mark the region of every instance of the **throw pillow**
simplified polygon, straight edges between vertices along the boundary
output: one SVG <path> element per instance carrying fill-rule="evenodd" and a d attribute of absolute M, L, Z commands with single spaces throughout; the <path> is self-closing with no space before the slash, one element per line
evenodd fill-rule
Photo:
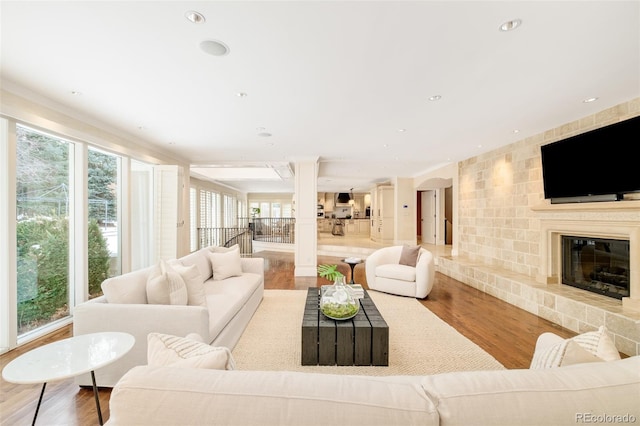
<path fill-rule="evenodd" d="M 403 245 L 401 254 L 399 264 L 414 267 L 416 266 L 421 246 L 413 246 Z"/>
<path fill-rule="evenodd" d="M 206 300 L 206 295 L 202 278 L 200 273 L 196 265 L 185 266 L 176 261 L 174 261 L 169 264 L 174 270 L 180 274 L 186 285 L 188 298 L 187 305 L 207 307 Z"/>
<path fill-rule="evenodd" d="M 241 259 L 239 249 L 222 253 L 209 253 L 209 258 L 212 266 L 213 276 L 213 280 L 223 280 L 230 277 L 242 275 Z"/>
<path fill-rule="evenodd" d="M 598 330 L 581 334 L 572 338 L 575 341 L 582 347 L 591 353 L 605 361 L 610 361 L 619 360 L 620 356 L 618 351 L 616 348 L 614 343 L 608 335 L 604 326 L 600 326 Z"/>
<path fill-rule="evenodd" d="M 239 246 L 240 245 L 236 244 L 230 247 L 218 246 L 214 246 L 210 247 L 210 251 L 216 253 L 224 253 L 236 250 L 240 251 L 239 250 Z"/>
<path fill-rule="evenodd" d="M 171 268 L 165 261 L 161 260 L 160 266 L 154 273 L 149 276 L 147 283 L 147 298 L 149 304 L 158 304 L 187 305 L 188 297 L 186 285 L 180 274 Z"/>
<path fill-rule="evenodd" d="M 235 369 L 235 363 L 230 350 L 225 347 L 214 347 L 192 339 L 159 333 L 150 333 L 147 338 L 148 342 L 147 359 L 149 365 L 154 366 L 166 366 L 192 368 L 231 370 Z"/>
<path fill-rule="evenodd" d="M 587 332 L 562 341 L 544 350 L 534 353 L 530 368 L 547 368 L 556 367 L 586 362 L 603 361 L 613 361 L 621 359 L 619 353 L 610 337 L 608 335 L 604 326 L 600 326 L 597 331 Z"/>
<path fill-rule="evenodd" d="M 595 362 L 601 362 L 605 360 L 599 358 L 580 346 L 577 342 L 571 339 L 566 339 L 550 347 L 545 350 L 534 353 L 530 369 L 542 369 L 559 367 L 582 363 Z"/>

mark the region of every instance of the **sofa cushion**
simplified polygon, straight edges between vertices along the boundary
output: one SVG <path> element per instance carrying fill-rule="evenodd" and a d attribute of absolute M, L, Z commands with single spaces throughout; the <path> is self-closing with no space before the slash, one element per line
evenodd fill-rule
<path fill-rule="evenodd" d="M 129 371 L 112 391 L 110 403 L 110 422 L 116 425 L 160 424 L 171 425 L 247 425 L 275 426 L 292 425 L 360 425 L 375 426 L 406 425 L 439 426 L 437 409 L 422 391 L 417 377 L 410 383 L 403 379 L 396 382 L 371 376 L 353 376 L 277 371 L 234 371 L 179 369 L 171 367 L 139 366 Z"/>
<path fill-rule="evenodd" d="M 146 288 L 148 276 L 159 271 L 159 265 L 154 266 L 142 269 L 125 274 L 109 278 L 102 283 L 101 287 L 108 303 L 121 304 L 147 304 L 147 299 Z"/>
<path fill-rule="evenodd" d="M 185 266 L 177 261 L 172 261 L 170 264 L 172 268 L 180 274 L 186 285 L 188 299 L 187 304 L 194 306 L 202 306 L 206 307 L 206 296 L 204 288 L 204 282 L 196 265 Z"/>
<path fill-rule="evenodd" d="M 218 281 L 211 279 L 205 282 L 205 286 L 207 305 L 210 314 L 209 331 L 209 336 L 218 336 L 220 333 L 249 300 L 254 293 L 263 283 L 263 279 L 262 275 L 251 273 L 243 273 L 241 276 L 231 277 Z"/>
<path fill-rule="evenodd" d="M 214 347 L 193 339 L 165 334 L 159 333 L 149 333 L 147 340 L 148 345 L 147 354 L 148 365 L 155 366 L 167 366 L 191 368 L 214 369 L 220 369 L 233 370 L 235 367 L 233 357 L 229 349 L 225 347 Z"/>
<path fill-rule="evenodd" d="M 376 267 L 375 272 L 375 276 L 385 278 L 411 282 L 416 282 L 416 268 L 405 265 L 395 264 L 384 264 Z"/>
<path fill-rule="evenodd" d="M 239 250 L 230 250 L 232 251 L 217 253 L 213 252 L 209 253 L 209 257 L 212 267 L 213 280 L 218 281 L 231 277 L 242 275 L 241 259 Z"/>
<path fill-rule="evenodd" d="M 536 425 L 575 425 L 581 423 L 579 416 L 591 413 L 618 415 L 638 413 L 637 396 L 640 389 L 639 375 L 640 357 L 631 357 L 624 360 L 573 365 L 563 368 L 539 370 L 509 370 L 458 372 L 424 376 L 422 383 L 423 389 L 438 408 L 440 416 L 440 425 Z"/>
<path fill-rule="evenodd" d="M 188 301 L 188 295 L 185 281 L 182 279 L 181 275 L 165 262 L 162 259 L 159 264 L 159 268 L 155 270 L 153 274 L 149 276 L 147 283 L 147 298 L 149 304 L 159 304 L 186 305 Z"/>
<path fill-rule="evenodd" d="M 413 246 L 403 245 L 399 261 L 399 264 L 408 266 L 415 267 L 417 263 L 421 247 L 422 246 L 416 245 L 418 246 Z"/>

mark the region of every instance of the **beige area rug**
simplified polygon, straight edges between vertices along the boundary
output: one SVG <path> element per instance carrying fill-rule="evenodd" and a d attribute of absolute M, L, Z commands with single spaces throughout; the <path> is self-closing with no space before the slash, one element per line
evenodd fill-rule
<path fill-rule="evenodd" d="M 504 368 L 497 360 L 443 321 L 413 298 L 390 295 L 374 291 L 368 292 L 389 326 L 389 367 L 371 366 L 301 366 L 301 325 L 307 290 L 265 290 L 264 298 L 233 352 L 237 370 L 280 370 L 346 374 L 382 375 L 422 375 L 458 371 L 481 370 L 499 370 Z"/>

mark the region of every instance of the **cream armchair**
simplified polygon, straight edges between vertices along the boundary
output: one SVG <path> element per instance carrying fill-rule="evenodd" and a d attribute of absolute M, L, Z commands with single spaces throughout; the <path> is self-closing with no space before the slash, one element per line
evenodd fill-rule
<path fill-rule="evenodd" d="M 418 259 L 415 267 L 399 263 L 403 250 L 403 246 L 392 246 L 379 249 L 366 258 L 365 268 L 367 283 L 370 289 L 393 294 L 424 299 L 432 290 L 435 276 L 434 258 L 431 252 L 421 247 L 418 253 Z"/>

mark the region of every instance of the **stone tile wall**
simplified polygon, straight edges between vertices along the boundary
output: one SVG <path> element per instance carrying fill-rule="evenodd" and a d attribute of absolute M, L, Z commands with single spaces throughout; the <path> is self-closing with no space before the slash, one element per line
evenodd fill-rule
<path fill-rule="evenodd" d="M 539 216 L 533 208 L 548 201 L 544 200 L 540 152 L 540 146 L 600 127 L 640 115 L 640 97 L 628 102 L 520 141 L 508 146 L 460 162 L 458 174 L 458 228 L 454 234 L 458 241 L 458 256 L 445 258 L 438 264 L 439 271 L 577 332 L 593 329 L 604 323 L 609 327 L 616 325 L 615 338 L 619 349 L 630 354 L 638 354 L 640 341 L 640 316 L 623 313 L 620 301 L 583 299 L 581 289 L 565 291 L 567 286 L 538 284 L 535 280 L 537 276 L 543 275 L 540 248 L 541 229 Z M 602 211 L 598 217 L 606 217 L 607 213 Z M 610 309 L 605 309 L 607 304 L 614 304 Z"/>

